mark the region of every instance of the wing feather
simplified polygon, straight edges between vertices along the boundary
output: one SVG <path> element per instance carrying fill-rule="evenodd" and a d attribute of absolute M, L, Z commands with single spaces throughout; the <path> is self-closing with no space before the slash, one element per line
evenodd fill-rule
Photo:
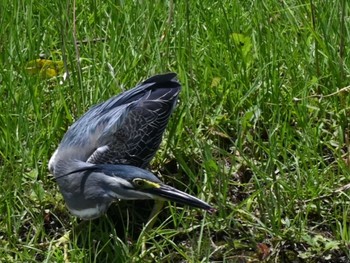
<path fill-rule="evenodd" d="M 102 164 L 106 163 L 115 164 L 125 164 L 134 165 L 140 167 L 146 167 L 155 154 L 161 142 L 163 134 L 171 114 L 177 101 L 181 86 L 176 79 L 176 73 L 168 73 L 168 74 L 153 76 L 134 88 L 109 99 L 107 101 L 94 106 L 89 110 L 69 128 L 58 148 L 50 161 L 50 170 L 52 170 L 59 160 L 64 160 L 75 159 L 96 164 Z"/>
<path fill-rule="evenodd" d="M 123 109 L 122 115 L 116 122 L 112 116 L 109 123 L 105 128 L 98 140 L 99 147 L 107 147 L 107 150 L 101 151 L 99 148 L 89 157 L 88 162 L 94 163 L 127 164 L 145 168 L 154 156 L 161 142 L 164 131 L 177 99 L 179 88 L 160 88 L 146 92 L 143 97 L 129 104 L 127 108 Z"/>

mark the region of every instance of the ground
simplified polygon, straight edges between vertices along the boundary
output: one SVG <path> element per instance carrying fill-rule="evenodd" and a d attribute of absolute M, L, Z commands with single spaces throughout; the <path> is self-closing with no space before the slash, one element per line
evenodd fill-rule
<path fill-rule="evenodd" d="M 2 262 L 323 262 L 350 262 L 349 247 L 349 195 L 346 186 L 349 182 L 350 149 L 349 108 L 349 4 L 345 1 L 191 1 L 38 1 L 4 1 L 1 9 L 0 54 L 0 125 L 1 129 L 0 144 L 0 257 Z M 170 121 L 162 144 L 149 169 L 167 183 L 209 202 L 218 210 L 213 214 L 168 202 L 151 232 L 144 234 L 142 223 L 136 223 L 139 210 L 133 209 L 132 204 L 113 204 L 107 215 L 93 221 L 82 222 L 69 214 L 55 181 L 47 168 L 48 161 L 68 127 L 91 106 L 134 86 L 151 75 L 175 71 L 183 87 L 177 107 Z M 141 250 L 145 239 L 147 250 Z"/>

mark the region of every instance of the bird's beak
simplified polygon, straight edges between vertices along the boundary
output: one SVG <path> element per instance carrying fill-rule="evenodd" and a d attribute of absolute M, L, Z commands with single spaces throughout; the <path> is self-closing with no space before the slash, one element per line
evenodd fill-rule
<path fill-rule="evenodd" d="M 214 208 L 205 202 L 191 195 L 164 184 L 159 184 L 158 187 L 150 188 L 147 189 L 147 193 L 148 192 L 156 196 L 169 201 L 173 201 L 181 204 L 188 205 L 194 207 L 203 209 L 208 211 L 211 212 L 215 210 Z"/>

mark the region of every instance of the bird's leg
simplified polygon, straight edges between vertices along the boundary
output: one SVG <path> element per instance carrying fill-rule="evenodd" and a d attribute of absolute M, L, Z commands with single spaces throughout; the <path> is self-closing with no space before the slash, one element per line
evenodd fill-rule
<path fill-rule="evenodd" d="M 146 229 L 145 228 L 146 233 L 151 229 L 152 229 L 154 224 L 156 221 L 157 217 L 164 205 L 164 201 L 160 200 L 155 200 L 155 201 L 154 205 L 147 222 Z"/>
<path fill-rule="evenodd" d="M 70 238 L 71 230 L 68 231 L 61 237 L 57 240 L 55 242 L 55 247 L 58 247 L 62 245 L 66 244 L 70 242 Z"/>
<path fill-rule="evenodd" d="M 146 250 L 146 235 L 153 227 L 159 213 L 163 207 L 164 205 L 164 201 L 160 200 L 155 200 L 155 202 L 153 208 L 147 221 L 147 223 L 143 231 L 142 236 L 142 252 L 143 254 Z"/>
<path fill-rule="evenodd" d="M 64 262 L 69 262 L 68 259 L 68 245 L 71 241 L 72 243 L 71 237 L 74 236 L 74 232 L 81 232 L 84 226 L 88 223 L 89 223 L 91 227 L 90 221 L 82 221 L 77 224 L 78 225 L 74 224 L 74 230 L 68 230 L 63 236 L 58 239 L 54 241 L 53 248 L 56 249 L 63 247 L 64 258 Z"/>
<path fill-rule="evenodd" d="M 61 237 L 57 240 L 54 241 L 53 247 L 54 251 L 56 249 L 60 249 L 61 246 L 63 246 L 63 251 L 64 257 L 63 255 L 64 261 L 62 262 L 69 262 L 68 259 L 68 243 L 70 242 L 70 238 L 71 230 L 69 230 Z"/>

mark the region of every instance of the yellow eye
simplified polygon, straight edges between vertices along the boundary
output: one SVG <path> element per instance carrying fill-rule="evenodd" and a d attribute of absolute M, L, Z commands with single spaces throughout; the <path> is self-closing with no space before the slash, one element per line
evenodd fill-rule
<path fill-rule="evenodd" d="M 143 187 L 145 185 L 145 181 L 141 179 L 134 179 L 133 182 L 135 187 Z"/>
<path fill-rule="evenodd" d="M 138 178 L 134 178 L 132 182 L 135 188 L 141 189 L 145 189 L 160 188 L 160 184 L 146 180 L 147 179 Z"/>

